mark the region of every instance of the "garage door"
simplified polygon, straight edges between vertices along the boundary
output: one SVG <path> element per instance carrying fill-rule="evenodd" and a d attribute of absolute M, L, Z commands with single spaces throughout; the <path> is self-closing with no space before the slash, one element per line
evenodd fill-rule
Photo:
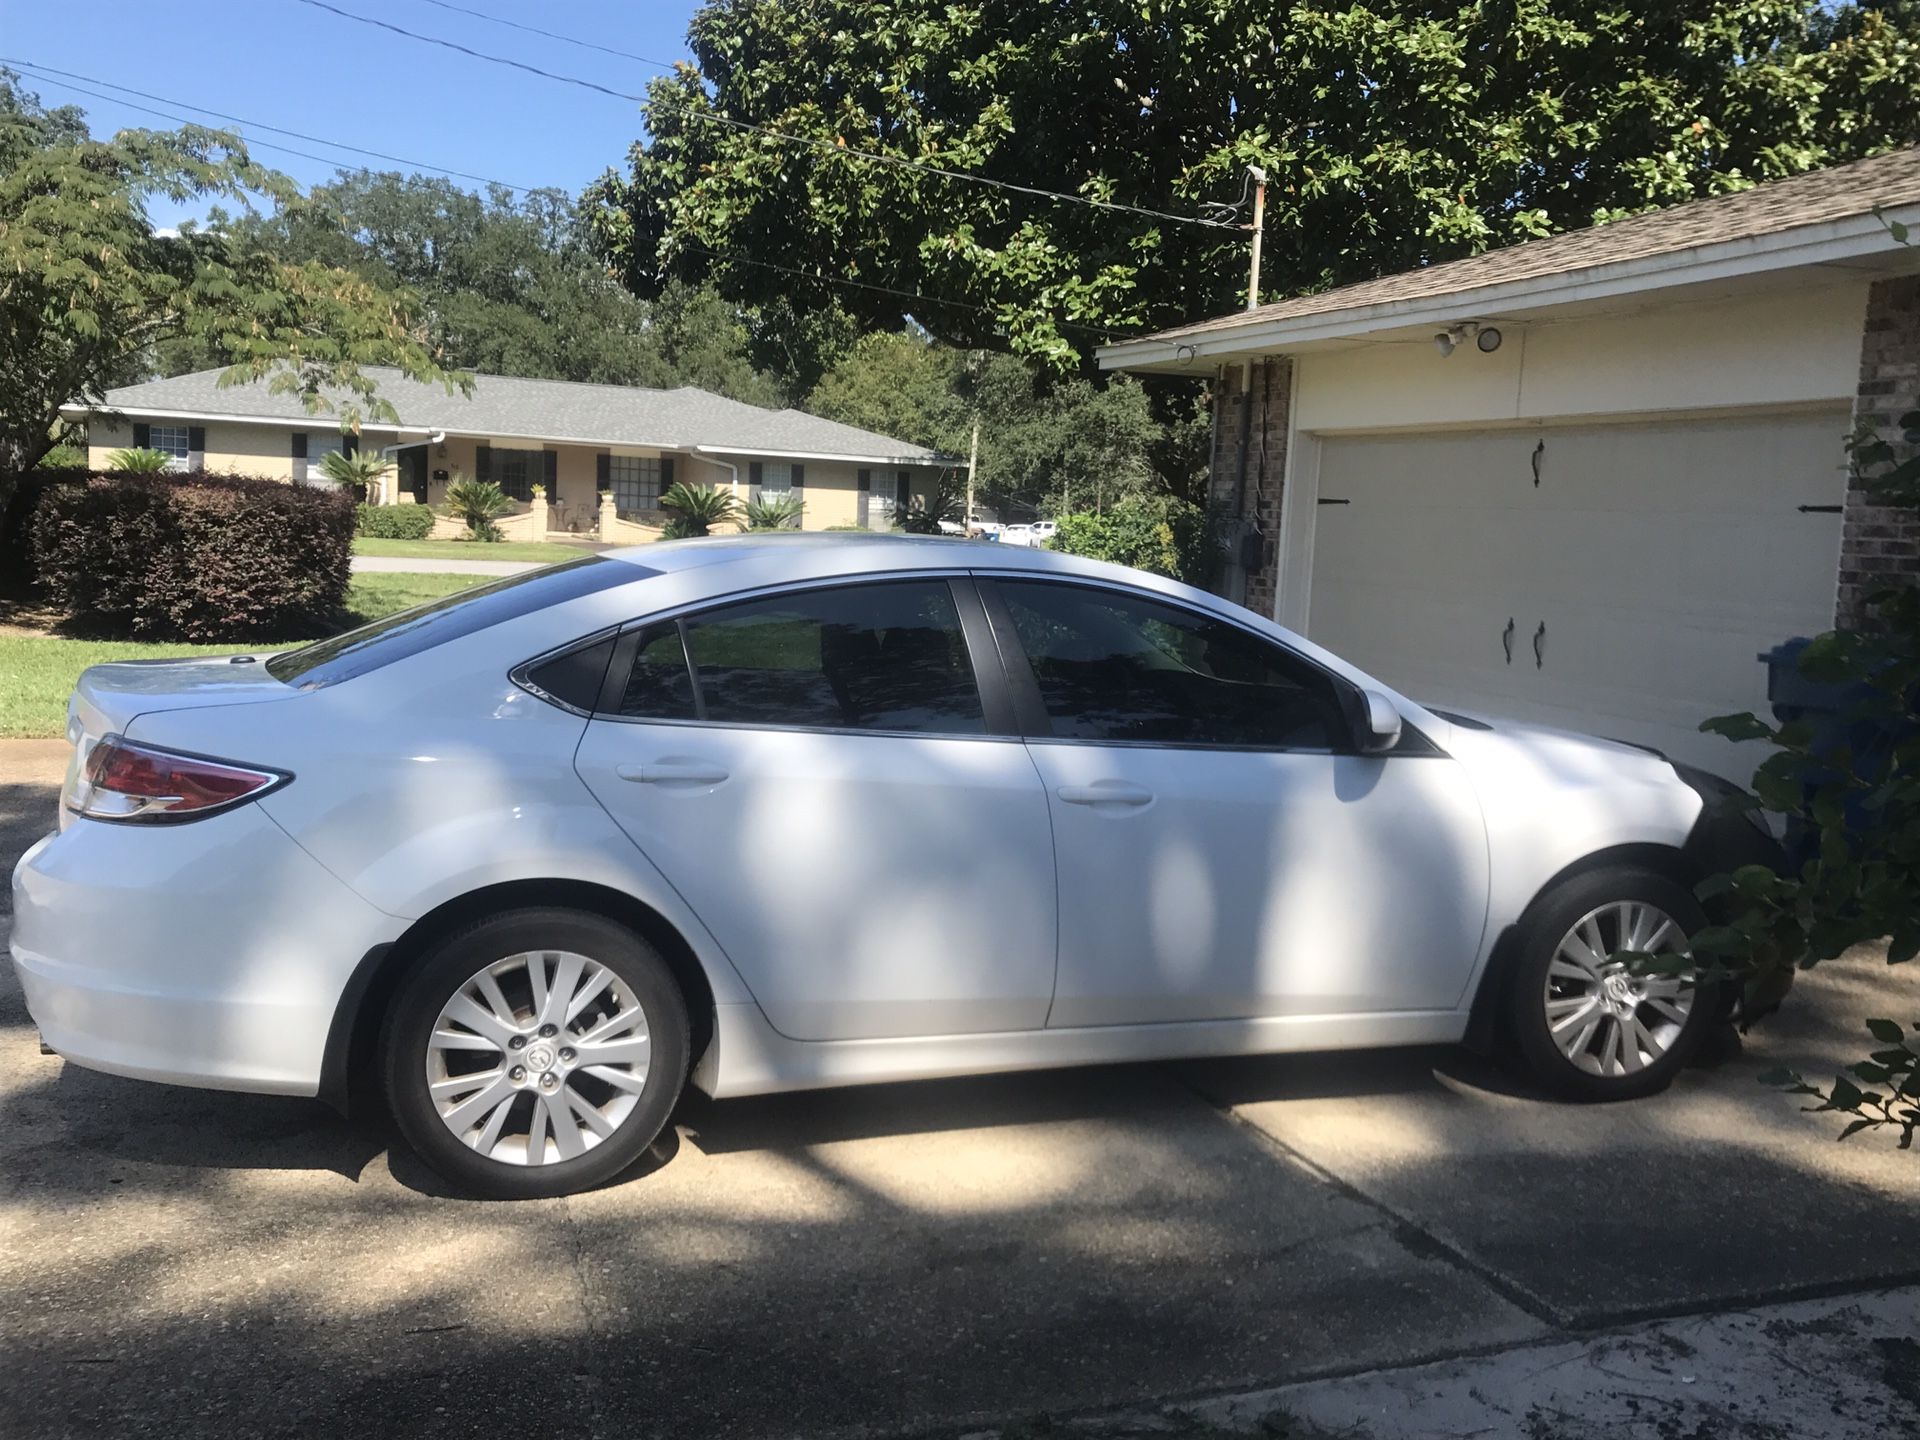
<path fill-rule="evenodd" d="M 1845 411 L 1670 422 L 1326 439 L 1322 446 L 1308 628 L 1311 637 L 1417 699 L 1640 742 L 1744 780 L 1763 752 L 1698 734 L 1699 721 L 1717 713 L 1765 709 L 1765 677 L 1756 653 L 1790 637 L 1831 627 L 1841 518 L 1827 511 L 1843 498 Z"/>

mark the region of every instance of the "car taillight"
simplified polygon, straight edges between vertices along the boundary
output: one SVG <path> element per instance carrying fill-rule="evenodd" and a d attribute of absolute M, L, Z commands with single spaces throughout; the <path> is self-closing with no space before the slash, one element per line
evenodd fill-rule
<path fill-rule="evenodd" d="M 128 822 L 176 822 L 202 818 L 264 794 L 291 779 L 287 774 L 131 742 L 118 735 L 107 735 L 93 745 L 67 799 L 68 809 L 88 818 Z"/>

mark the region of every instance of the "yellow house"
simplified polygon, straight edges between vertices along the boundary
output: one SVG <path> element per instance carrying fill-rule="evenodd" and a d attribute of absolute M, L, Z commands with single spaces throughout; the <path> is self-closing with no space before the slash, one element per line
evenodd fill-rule
<path fill-rule="evenodd" d="M 953 460 L 925 447 L 791 409 L 767 410 L 689 386 L 668 390 L 477 375 L 470 397 L 410 380 L 396 370 L 370 367 L 367 372 L 400 416 L 400 424 L 364 422 L 358 436 L 343 433 L 331 415 L 309 415 L 297 396 L 272 394 L 264 384 L 220 387 L 215 369 L 113 389 L 100 405 L 69 405 L 62 415 L 87 424 L 90 464 L 103 469 L 114 451 L 139 446 L 172 454 L 178 467 L 322 484 L 319 467 L 327 451 L 376 449 L 394 462 L 379 498 L 389 503 L 441 503 L 451 478 L 493 480 L 515 502 L 516 512 L 502 527 L 516 538 L 538 538 L 540 532 L 627 541 L 652 538 L 667 518 L 658 506 L 661 493 L 676 481 L 728 489 L 741 501 L 787 493 L 803 502 L 802 528 L 813 530 L 844 526 L 891 529 L 909 506 L 924 502 Z"/>

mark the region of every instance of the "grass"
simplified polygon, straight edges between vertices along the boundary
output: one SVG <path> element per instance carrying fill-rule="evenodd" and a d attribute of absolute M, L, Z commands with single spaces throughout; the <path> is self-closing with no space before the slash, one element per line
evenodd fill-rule
<path fill-rule="evenodd" d="M 81 671 L 91 665 L 129 659 L 146 659 L 206 653 L 236 653 L 246 646 L 85 640 L 16 631 L 0 631 L 0 738 L 57 736 L 63 733 L 67 700 Z M 347 603 L 355 625 L 486 582 L 485 576 L 395 573 L 355 576 Z M 259 649 L 285 648 L 265 643 Z"/>
<path fill-rule="evenodd" d="M 474 542 L 470 541 L 385 539 L 360 536 L 354 540 L 354 555 L 369 557 L 520 561 L 558 561 L 578 558 L 592 552 L 587 546 L 556 542 Z"/>

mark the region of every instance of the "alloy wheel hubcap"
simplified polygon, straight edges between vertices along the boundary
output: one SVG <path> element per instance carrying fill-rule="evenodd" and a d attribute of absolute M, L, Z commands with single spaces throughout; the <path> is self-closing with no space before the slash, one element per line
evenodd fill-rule
<path fill-rule="evenodd" d="M 1679 924 L 1655 905 L 1625 900 L 1598 907 L 1580 919 L 1564 934 L 1549 965 L 1544 998 L 1549 1033 L 1565 1058 L 1586 1073 L 1612 1078 L 1638 1073 L 1665 1055 L 1684 1029 L 1694 1004 L 1695 988 L 1690 975 L 1634 974 L 1611 956 L 1622 951 L 1678 956 L 1689 955 L 1687 935 Z"/>
<path fill-rule="evenodd" d="M 476 1152 L 505 1164 L 540 1165 L 578 1158 L 616 1133 L 638 1104 L 650 1068 L 650 1034 L 646 1014 L 633 990 L 611 970 L 588 957 L 567 951 L 536 951 L 511 955 L 478 971 L 454 992 L 438 1015 L 428 1045 L 424 1069 L 435 1108 L 451 1133 Z"/>

